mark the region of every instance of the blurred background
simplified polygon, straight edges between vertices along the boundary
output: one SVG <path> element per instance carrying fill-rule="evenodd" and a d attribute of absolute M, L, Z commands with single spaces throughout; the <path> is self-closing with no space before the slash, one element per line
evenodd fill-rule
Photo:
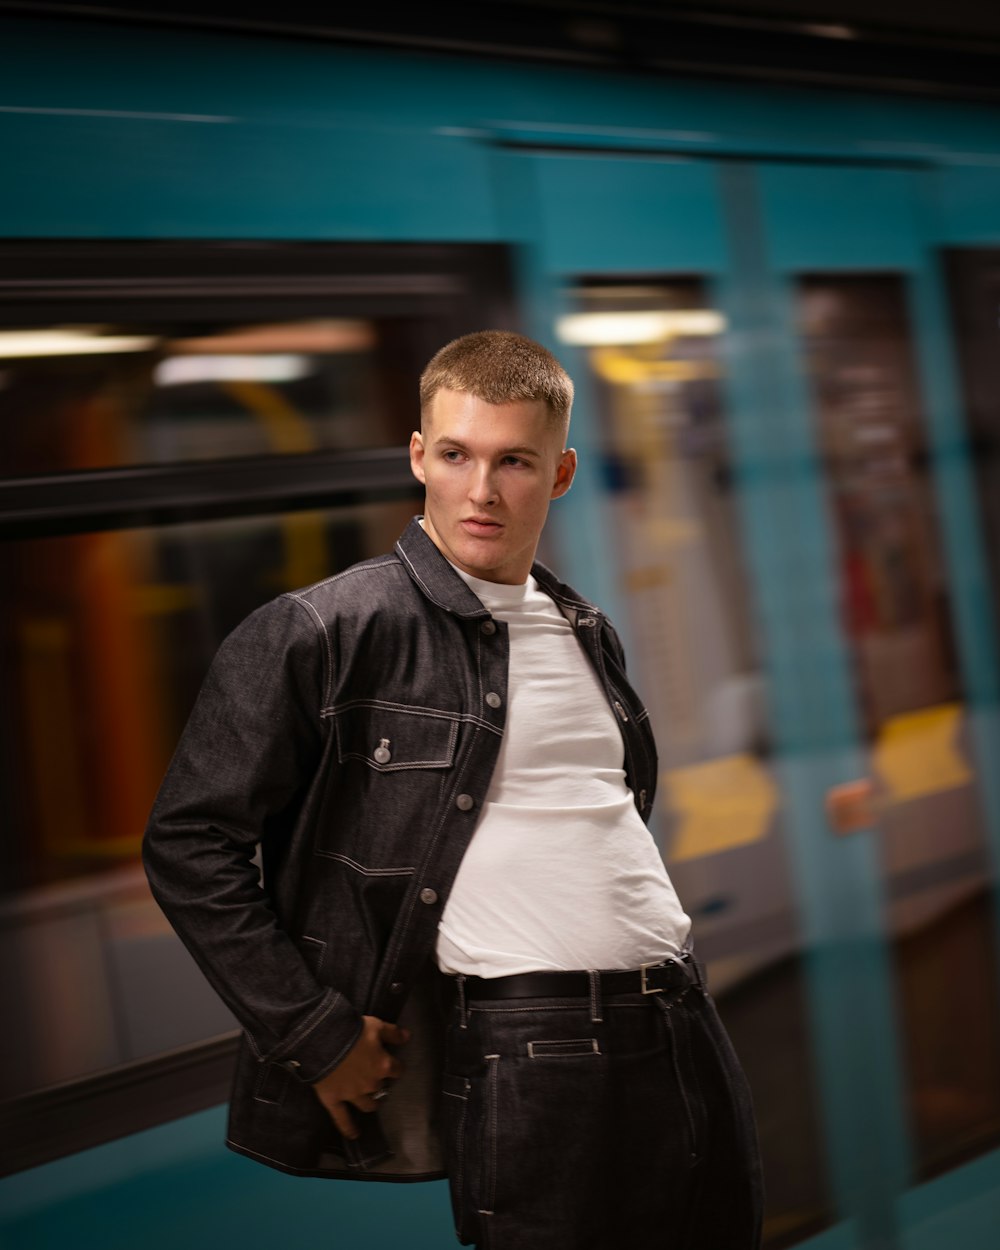
<path fill-rule="evenodd" d="M 932 14 L 850 0 L 724 0 L 719 5 L 485 2 L 342 14 L 309 4 L 31 5 L 0 3 L 0 575 L 0 977 L 6 1020 L 0 1035 L 0 1244 L 14 1248 L 310 1245 L 453 1246 L 445 1186 L 352 1186 L 287 1178 L 224 1152 L 223 1110 L 236 1029 L 151 901 L 137 857 L 147 811 L 212 655 L 224 636 L 260 602 L 390 548 L 421 500 L 405 459 L 422 365 L 450 337 L 489 326 L 522 330 L 550 345 L 577 380 L 572 439 L 582 462 L 574 491 L 554 507 L 540 554 L 616 620 L 658 736 L 663 774 L 653 833 L 695 926 L 696 944 L 754 1090 L 767 1171 L 766 1248 L 874 1250 L 993 1247 L 1000 1220 L 1000 653 L 1000 14 L 964 1 Z"/>

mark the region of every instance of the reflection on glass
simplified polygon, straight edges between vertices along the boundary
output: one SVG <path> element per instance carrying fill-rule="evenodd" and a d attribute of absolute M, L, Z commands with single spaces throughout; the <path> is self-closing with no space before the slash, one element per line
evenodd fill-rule
<path fill-rule="evenodd" d="M 604 477 L 619 536 L 617 555 L 639 642 L 648 700 L 663 758 L 672 767 L 759 749 L 764 735 L 759 686 L 734 517 L 721 408 L 716 341 L 723 319 L 703 306 L 697 288 L 591 287 L 577 294 L 582 311 L 560 320 L 560 337 L 589 346 L 589 357 L 609 419 L 605 426 Z"/>
<path fill-rule="evenodd" d="M 854 650 L 860 700 L 869 734 L 894 714 L 951 701 L 958 696 L 958 681 L 934 511 L 914 379 L 899 290 L 890 280 L 853 280 L 835 286 L 819 279 L 802 284 L 801 315 L 818 406 L 821 444 L 839 532 L 844 622 Z"/>
<path fill-rule="evenodd" d="M 951 617 L 901 281 L 894 277 L 816 276 L 799 283 L 799 313 L 812 383 L 826 480 L 838 541 L 841 618 L 852 661 L 859 715 L 870 742 L 870 766 L 877 789 L 876 809 L 899 998 L 900 1032 L 906 1051 L 905 1075 L 918 1175 L 930 1175 L 996 1144 L 1000 1137 L 1000 1018 L 992 929 L 992 891 L 975 770 L 951 629 Z"/>
<path fill-rule="evenodd" d="M 261 602 L 391 548 L 414 508 L 403 502 L 258 518 L 37 540 L 0 546 L 0 565 L 8 606 L 1 623 L 0 670 L 8 729 L 3 738 L 0 801 L 5 898 L 0 903 L 0 978 L 7 1012 L 19 1027 L 0 1031 L 0 1097 L 75 1077 L 233 1027 L 150 899 L 136 858 L 152 799 L 211 658 L 225 635 Z"/>
<path fill-rule="evenodd" d="M 696 281 L 632 283 L 611 281 L 580 284 L 572 293 L 573 311 L 557 323 L 559 337 L 587 349 L 602 420 L 605 504 L 616 540 L 616 560 L 634 642 L 630 658 L 648 706 L 660 749 L 663 844 L 671 875 L 694 921 L 699 953 L 709 961 L 710 978 L 756 1096 L 768 1185 L 767 1246 L 788 1245 L 829 1224 L 831 1216 L 818 1124 L 795 904 L 786 861 L 778 786 L 771 767 L 764 692 L 753 628 L 751 594 L 742 554 L 723 406 L 718 341 L 725 322 Z"/>
<path fill-rule="evenodd" d="M 206 326 L 173 324 L 138 328 L 90 325 L 0 330 L 0 462 L 6 475 L 26 475 L 60 470 L 395 445 L 407 440 L 413 412 L 395 401 L 395 379 L 402 370 L 414 385 L 416 373 L 409 360 L 412 347 L 399 320 L 312 319 L 285 322 Z"/>

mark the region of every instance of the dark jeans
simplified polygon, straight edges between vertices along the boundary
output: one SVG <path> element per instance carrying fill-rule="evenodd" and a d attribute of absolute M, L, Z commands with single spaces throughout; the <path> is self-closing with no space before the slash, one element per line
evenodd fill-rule
<path fill-rule="evenodd" d="M 487 1250 L 610 1250 L 657 1247 L 667 1250 L 755 1250 L 760 1240 L 762 1185 L 754 1119 L 747 1083 L 711 999 L 698 982 L 667 994 L 611 996 L 601 1001 L 574 998 L 474 1000 L 456 1003 L 449 1022 L 442 1113 L 453 1209 L 459 1241 Z"/>

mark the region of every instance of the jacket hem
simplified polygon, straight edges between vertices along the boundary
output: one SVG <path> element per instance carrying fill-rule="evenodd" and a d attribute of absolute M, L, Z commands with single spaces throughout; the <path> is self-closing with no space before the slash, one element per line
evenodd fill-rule
<path fill-rule="evenodd" d="M 308 1178 L 337 1179 L 361 1181 L 399 1183 L 418 1182 L 428 1182 L 446 1179 L 447 1174 L 443 1170 L 418 1173 L 365 1172 L 345 1166 L 343 1169 L 320 1169 L 300 1168 L 283 1162 L 253 1150 L 227 1138 L 224 1143 L 228 1149 L 286 1174 Z"/>

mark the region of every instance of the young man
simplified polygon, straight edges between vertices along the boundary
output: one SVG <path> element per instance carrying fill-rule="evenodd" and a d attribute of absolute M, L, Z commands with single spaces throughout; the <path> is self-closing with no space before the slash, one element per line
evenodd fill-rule
<path fill-rule="evenodd" d="M 584 1250 L 626 1245 L 752 1250 L 760 1238 L 760 1176 L 749 1095 L 688 945 L 689 925 L 647 829 L 656 781 L 656 753 L 645 710 L 629 684 L 619 641 L 605 616 L 533 560 L 550 502 L 571 488 L 577 457 L 566 445 L 573 383 L 546 349 L 518 335 L 486 331 L 451 342 L 434 357 L 421 379 L 421 431 L 411 436 L 411 465 L 426 490 L 425 516 L 410 523 L 393 552 L 263 606 L 226 639 L 216 658 L 158 798 L 145 839 L 146 866 L 155 896 L 245 1030 L 231 1102 L 229 1145 L 241 1152 L 296 1174 L 395 1180 L 448 1175 L 459 1239 L 495 1250 Z M 251 861 L 260 843 L 264 877 Z"/>

